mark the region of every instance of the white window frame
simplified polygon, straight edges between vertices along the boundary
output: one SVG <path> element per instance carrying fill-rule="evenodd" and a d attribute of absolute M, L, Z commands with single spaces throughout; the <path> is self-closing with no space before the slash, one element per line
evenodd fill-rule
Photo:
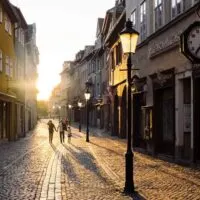
<path fill-rule="evenodd" d="M 164 22 L 163 17 L 164 8 L 163 4 L 164 6 L 163 2 L 165 1 L 161 0 L 154 0 L 154 26 L 155 30 L 157 30 L 161 27 L 163 26 L 163 20 Z M 159 9 L 161 9 L 161 14 L 159 18 L 158 19 L 157 13 L 159 13 Z M 159 23 L 160 21 L 160 25 Z"/>
<path fill-rule="evenodd" d="M 4 22 L 3 21 L 3 10 L 1 6 L 0 7 L 0 23 Z"/>
<path fill-rule="evenodd" d="M 0 50 L 0 70 L 2 73 L 3 69 L 3 53 L 1 49 Z"/>
<path fill-rule="evenodd" d="M 140 37 L 142 42 L 144 39 L 146 39 L 147 35 L 147 1 L 145 0 L 140 4 Z"/>
<path fill-rule="evenodd" d="M 171 17 L 172 19 L 179 15 L 183 12 L 183 5 L 184 7 L 183 2 L 184 4 L 183 0 L 171 0 Z M 178 11 L 178 6 L 180 6 L 180 11 Z M 173 8 L 174 10 L 174 15 L 173 12 Z"/>
<path fill-rule="evenodd" d="M 132 22 L 134 27 L 136 27 L 136 9 L 134 9 L 131 13 L 131 20 Z"/>

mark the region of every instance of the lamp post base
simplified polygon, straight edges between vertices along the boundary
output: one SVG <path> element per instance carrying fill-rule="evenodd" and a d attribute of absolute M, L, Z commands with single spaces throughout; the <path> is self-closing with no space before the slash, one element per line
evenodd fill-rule
<path fill-rule="evenodd" d="M 79 132 L 81 132 L 81 124 L 79 124 Z"/>
<path fill-rule="evenodd" d="M 126 178 L 125 182 L 124 193 L 134 193 L 134 188 L 133 173 L 133 153 L 131 151 L 127 151 L 129 152 L 126 152 L 125 156 L 126 162 L 126 174 L 125 177 L 126 175 L 125 179 Z"/>

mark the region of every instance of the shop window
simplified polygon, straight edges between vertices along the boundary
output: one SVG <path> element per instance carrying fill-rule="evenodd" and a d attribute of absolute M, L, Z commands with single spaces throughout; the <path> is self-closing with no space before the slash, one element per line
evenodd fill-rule
<path fill-rule="evenodd" d="M 149 107 L 144 106 L 143 108 L 144 120 L 145 118 L 144 125 L 145 128 L 144 129 L 144 139 L 148 140 L 152 139 L 152 106 L 147 106 Z"/>

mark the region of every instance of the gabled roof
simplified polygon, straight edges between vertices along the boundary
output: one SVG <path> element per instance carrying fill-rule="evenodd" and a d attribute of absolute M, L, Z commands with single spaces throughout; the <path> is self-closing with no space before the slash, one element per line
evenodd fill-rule
<path fill-rule="evenodd" d="M 12 4 L 11 5 L 12 7 L 14 12 L 18 19 L 18 21 L 20 24 L 19 23 L 20 27 L 21 27 L 25 29 L 28 27 L 27 23 L 20 9 Z"/>
<path fill-rule="evenodd" d="M 1 0 L 2 5 L 4 9 L 9 17 L 12 23 L 14 23 L 18 21 L 17 17 L 13 8 L 11 4 L 8 0 Z"/>

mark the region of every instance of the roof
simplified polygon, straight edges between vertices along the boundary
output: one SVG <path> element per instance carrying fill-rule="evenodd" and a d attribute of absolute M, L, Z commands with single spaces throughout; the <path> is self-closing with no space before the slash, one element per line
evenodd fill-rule
<path fill-rule="evenodd" d="M 12 4 L 10 3 L 13 8 L 13 10 L 18 19 L 19 24 L 20 22 L 20 27 L 24 28 L 25 30 L 28 26 L 27 23 L 20 9 Z"/>
<path fill-rule="evenodd" d="M 13 7 L 11 3 L 7 0 L 1 0 L 2 4 L 2 5 L 4 9 L 7 13 L 12 23 L 19 21 L 18 20 L 18 19 L 15 12 Z"/>

